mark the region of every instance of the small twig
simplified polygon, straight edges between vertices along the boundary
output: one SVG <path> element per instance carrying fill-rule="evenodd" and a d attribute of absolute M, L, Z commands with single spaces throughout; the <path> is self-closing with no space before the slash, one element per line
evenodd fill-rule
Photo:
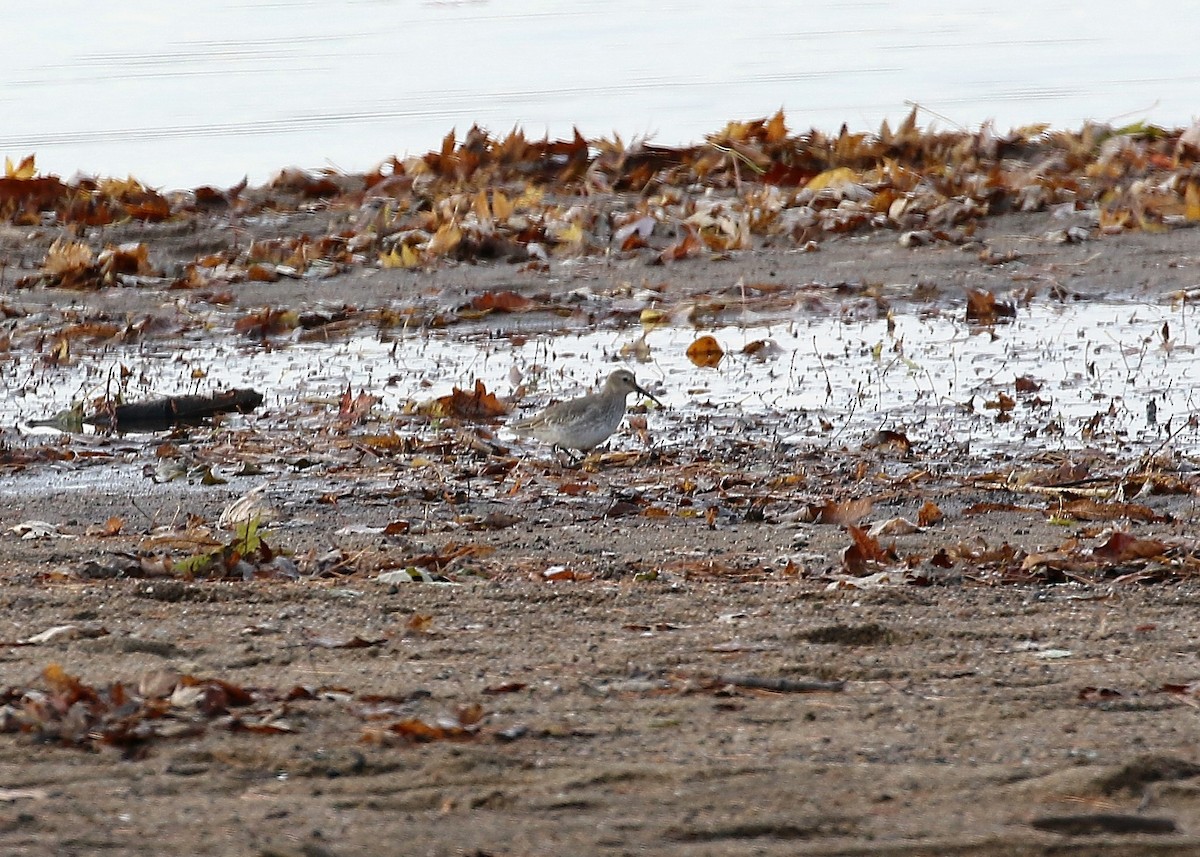
<path fill-rule="evenodd" d="M 843 691 L 847 682 L 843 680 L 824 681 L 820 680 L 796 680 L 780 678 L 767 678 L 749 675 L 738 675 L 734 676 L 718 675 L 715 680 L 719 684 L 751 689 L 758 689 L 781 693 L 806 693 Z"/>
<path fill-rule="evenodd" d="M 1188 428 L 1196 428 L 1195 418 L 1191 417 L 1181 423 L 1178 428 L 1172 430 L 1164 440 L 1151 452 L 1142 459 L 1145 461 L 1145 466 L 1140 468 L 1135 468 L 1127 472 L 1127 477 L 1132 475 L 1140 470 L 1144 474 L 1148 474 L 1153 461 L 1162 451 L 1171 442 L 1181 433 Z"/>
<path fill-rule="evenodd" d="M 942 120 L 954 126 L 964 133 L 969 133 L 968 128 L 964 125 L 943 114 L 937 112 L 925 106 L 918 102 L 910 100 L 905 100 L 905 104 L 920 112 L 924 112 L 934 117 Z"/>

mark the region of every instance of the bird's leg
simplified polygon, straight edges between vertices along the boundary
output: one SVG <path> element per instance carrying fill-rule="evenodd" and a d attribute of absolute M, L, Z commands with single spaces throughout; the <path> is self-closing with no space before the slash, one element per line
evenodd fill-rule
<path fill-rule="evenodd" d="M 555 452 L 557 454 L 561 453 L 566 455 L 570 463 L 571 464 L 577 466 L 584 459 L 584 455 L 577 455 L 569 448 L 558 445 L 554 445 L 552 448 Z"/>

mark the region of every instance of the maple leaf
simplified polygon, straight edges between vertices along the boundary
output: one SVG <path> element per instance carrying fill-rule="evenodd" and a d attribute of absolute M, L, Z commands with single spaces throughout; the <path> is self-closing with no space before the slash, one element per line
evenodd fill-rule
<path fill-rule="evenodd" d="M 5 177 L 21 180 L 28 180 L 33 178 L 36 172 L 35 163 L 35 156 L 31 154 L 22 159 L 19 163 L 15 164 L 7 157 L 5 159 Z"/>

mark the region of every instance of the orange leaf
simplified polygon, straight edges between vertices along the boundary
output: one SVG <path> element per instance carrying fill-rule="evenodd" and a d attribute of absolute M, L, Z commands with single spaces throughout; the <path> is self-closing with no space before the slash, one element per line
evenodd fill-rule
<path fill-rule="evenodd" d="M 779 143 L 785 141 L 787 134 L 787 130 L 784 118 L 784 113 L 782 107 L 777 113 L 772 116 L 765 126 L 766 141 L 769 143 Z"/>
<path fill-rule="evenodd" d="M 508 406 L 497 398 L 494 393 L 488 392 L 481 380 L 476 380 L 474 390 L 469 392 L 455 387 L 450 395 L 438 398 L 434 404 L 434 414 L 441 416 L 446 416 L 469 420 L 486 420 L 501 416 L 508 412 Z"/>
<path fill-rule="evenodd" d="M 658 263 L 664 263 L 678 261 L 686 258 L 701 249 L 703 245 L 696 233 L 690 228 L 685 236 L 668 246 L 659 254 Z"/>
<path fill-rule="evenodd" d="M 918 512 L 918 524 L 923 527 L 938 523 L 944 519 L 944 515 L 935 502 L 927 500 L 923 505 Z"/>
<path fill-rule="evenodd" d="M 970 290 L 967 295 L 967 301 L 966 320 L 987 325 L 994 324 L 999 317 L 1016 317 L 1015 307 L 1010 304 L 999 303 L 993 293 L 985 290 Z"/>
<path fill-rule="evenodd" d="M 483 311 L 512 312 L 522 312 L 527 311 L 536 306 L 535 301 L 509 290 L 504 291 L 489 291 L 475 297 L 471 302 L 471 307 L 476 310 Z"/>
<path fill-rule="evenodd" d="M 688 348 L 686 354 L 694 365 L 704 368 L 716 368 L 721 361 L 725 353 L 715 338 L 710 335 L 704 335 L 695 340 Z"/>
<path fill-rule="evenodd" d="M 847 573 L 857 576 L 863 576 L 868 573 L 868 567 L 886 563 L 890 558 L 889 553 L 882 548 L 877 539 L 870 536 L 866 531 L 854 526 L 849 526 L 848 529 L 854 541 L 842 552 L 842 563 Z"/>

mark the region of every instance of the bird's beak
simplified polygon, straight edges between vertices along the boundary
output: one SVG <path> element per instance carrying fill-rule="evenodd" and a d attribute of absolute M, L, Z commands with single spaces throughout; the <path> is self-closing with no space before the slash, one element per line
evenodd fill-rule
<path fill-rule="evenodd" d="M 655 397 L 652 393 L 638 385 L 635 385 L 635 390 L 642 395 L 648 398 L 654 402 L 660 407 L 665 407 L 662 402 Z"/>

